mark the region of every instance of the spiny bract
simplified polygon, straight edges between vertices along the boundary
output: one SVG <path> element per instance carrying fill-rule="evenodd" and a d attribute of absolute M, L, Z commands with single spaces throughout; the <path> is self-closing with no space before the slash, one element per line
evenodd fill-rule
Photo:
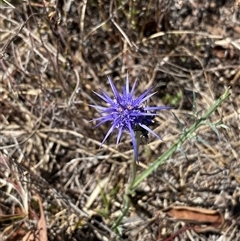
<path fill-rule="evenodd" d="M 137 142 L 135 136 L 135 131 L 141 131 L 147 137 L 148 131 L 158 138 L 161 139 L 158 135 L 149 128 L 153 120 L 156 115 L 156 111 L 163 110 L 167 110 L 171 108 L 167 106 L 150 107 L 142 105 L 144 102 L 155 94 L 157 92 L 149 93 L 155 88 L 153 87 L 142 93 L 139 97 L 134 97 L 134 92 L 136 85 L 137 81 L 135 81 L 130 91 L 129 86 L 129 78 L 127 74 L 126 80 L 126 84 L 123 88 L 122 94 L 118 92 L 111 78 L 108 77 L 109 82 L 115 98 L 111 98 L 103 89 L 101 94 L 94 92 L 94 93 L 108 104 L 107 107 L 95 105 L 90 105 L 93 107 L 101 114 L 101 117 L 93 119 L 93 121 L 99 121 L 96 127 L 106 122 L 111 122 L 112 125 L 102 142 L 102 145 L 108 137 L 114 130 L 114 129 L 118 129 L 117 144 L 118 144 L 124 131 L 128 131 L 131 136 L 136 160 L 138 161 L 138 151 Z"/>

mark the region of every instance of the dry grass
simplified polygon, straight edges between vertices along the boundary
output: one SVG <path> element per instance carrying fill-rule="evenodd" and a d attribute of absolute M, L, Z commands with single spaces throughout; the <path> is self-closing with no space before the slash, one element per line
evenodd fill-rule
<path fill-rule="evenodd" d="M 81 1 L 59 0 L 11 1 L 1 0 L 0 5 L 0 208 L 0 226 L 3 240 L 25 240 L 29 230 L 38 229 L 42 204 L 44 212 L 49 240 L 115 240 L 115 234 L 110 226 L 120 214 L 123 203 L 122 197 L 129 175 L 131 157 L 133 152 L 129 136 L 125 135 L 120 144 L 116 148 L 114 135 L 99 149 L 100 144 L 107 130 L 107 125 L 93 129 L 95 123 L 89 121 L 98 115 L 89 105 L 101 102 L 91 91 L 101 88 L 110 91 L 107 81 L 107 75 L 111 76 L 120 90 L 128 70 L 131 80 L 139 78 L 138 93 L 155 84 L 158 92 L 150 102 L 157 105 L 166 104 L 174 106 L 173 112 L 182 123 L 182 128 L 171 112 L 161 112 L 155 130 L 163 137 L 164 143 L 151 137 L 147 145 L 144 139 L 140 151 L 139 173 L 147 167 L 177 139 L 183 128 L 188 127 L 196 120 L 193 114 L 193 91 L 196 96 L 196 106 L 200 115 L 231 85 L 231 98 L 214 113 L 209 121 L 214 122 L 221 120 L 229 129 L 219 128 L 220 140 L 211 128 L 204 126 L 169 160 L 140 185 L 132 199 L 131 213 L 122 222 L 120 240 L 240 240 L 239 213 L 240 181 L 239 144 L 240 130 L 239 126 L 240 80 L 239 55 L 240 50 L 238 1 L 180 1 L 176 0 L 160 1 Z M 191 229 L 171 237 L 186 223 L 167 217 L 162 210 L 172 205 L 182 205 L 219 210 L 227 221 L 220 230 L 197 233 Z"/>

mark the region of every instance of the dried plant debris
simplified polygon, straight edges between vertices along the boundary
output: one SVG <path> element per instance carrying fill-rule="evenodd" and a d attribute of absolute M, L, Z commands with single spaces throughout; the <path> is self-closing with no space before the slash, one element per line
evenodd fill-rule
<path fill-rule="evenodd" d="M 90 1 L 36 0 L 22 1 L 0 0 L 0 240 L 39 240 L 43 241 L 110 240 L 175 240 L 240 240 L 239 214 L 240 210 L 239 116 L 240 108 L 239 29 L 240 14 L 239 1 L 196 0 L 126 1 Z M 163 138 L 163 142 L 151 136 L 147 139 L 143 135 L 140 140 L 137 171 L 138 175 L 149 166 L 174 143 L 184 131 L 196 121 L 221 96 L 225 89 L 231 86 L 231 95 L 188 140 L 169 160 L 158 168 L 130 194 L 131 208 L 122 221 L 117 232 L 111 227 L 122 212 L 125 190 L 131 172 L 130 164 L 133 153 L 133 144 L 129 135 L 122 135 L 121 142 L 116 146 L 117 132 L 113 132 L 101 146 L 102 141 L 111 127 L 111 123 L 94 128 L 98 114 L 90 105 L 105 105 L 94 93 L 101 89 L 111 96 L 111 87 L 106 77 L 110 77 L 119 92 L 124 84 L 128 73 L 130 87 L 138 80 L 134 93 L 138 96 L 153 85 L 157 92 L 147 101 L 147 106 L 172 106 L 171 111 L 158 111 L 151 129 Z"/>

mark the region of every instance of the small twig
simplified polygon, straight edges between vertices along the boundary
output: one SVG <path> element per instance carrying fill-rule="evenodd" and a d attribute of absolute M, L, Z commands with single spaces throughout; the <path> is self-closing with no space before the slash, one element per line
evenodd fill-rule
<path fill-rule="evenodd" d="M 14 34 L 14 36 L 8 40 L 8 41 L 3 47 L 0 51 L 0 59 L 2 59 L 3 58 L 6 51 L 6 50 L 9 46 L 19 34 L 25 26 L 30 19 L 34 16 L 38 15 L 42 15 L 39 13 L 35 13 L 31 14 L 28 18 L 20 27 L 16 34 Z"/>
<path fill-rule="evenodd" d="M 137 45 L 136 45 L 130 41 L 130 39 L 128 37 L 119 25 L 115 22 L 112 9 L 113 1 L 111 1 L 110 8 L 110 12 L 109 10 L 110 14 L 110 18 L 112 22 L 122 35 L 125 39 L 131 48 L 134 46 L 136 50 L 138 49 Z"/>
<path fill-rule="evenodd" d="M 186 225 L 184 226 L 176 232 L 166 239 L 163 241 L 171 241 L 176 237 L 180 235 L 180 234 L 184 232 L 192 229 L 192 226 L 188 225 Z"/>

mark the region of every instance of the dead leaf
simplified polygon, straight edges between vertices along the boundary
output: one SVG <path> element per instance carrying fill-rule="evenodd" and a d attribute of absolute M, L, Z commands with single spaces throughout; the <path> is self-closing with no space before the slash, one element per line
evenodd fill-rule
<path fill-rule="evenodd" d="M 42 203 L 40 198 L 39 195 L 36 195 L 36 196 L 38 200 L 39 207 L 40 213 L 40 218 L 38 222 L 37 229 L 38 230 L 34 231 L 35 232 L 30 231 L 23 237 L 22 241 L 30 241 L 34 240 L 43 241 L 48 241 L 47 234 L 47 229 L 45 217 L 44 215 Z"/>
<path fill-rule="evenodd" d="M 198 232 L 219 231 L 223 225 L 225 221 L 222 214 L 219 211 L 206 209 L 202 208 L 198 208 L 185 206 L 173 206 L 163 210 L 163 211 L 167 213 L 170 216 L 178 220 L 180 220 L 194 225 L 193 228 L 196 232 Z"/>

